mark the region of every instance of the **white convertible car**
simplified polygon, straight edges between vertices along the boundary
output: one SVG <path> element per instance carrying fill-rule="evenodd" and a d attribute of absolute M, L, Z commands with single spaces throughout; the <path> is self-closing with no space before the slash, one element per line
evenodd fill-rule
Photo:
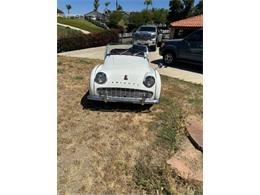
<path fill-rule="evenodd" d="M 149 59 L 148 50 L 146 46 L 136 45 L 108 45 L 106 48 L 105 55 L 104 64 L 98 65 L 92 70 L 90 79 L 89 94 L 86 99 L 108 102 L 126 102 L 138 104 L 154 104 L 159 103 L 160 94 L 161 90 L 161 79 L 159 74 L 157 70 L 150 67 L 149 63 Z"/>

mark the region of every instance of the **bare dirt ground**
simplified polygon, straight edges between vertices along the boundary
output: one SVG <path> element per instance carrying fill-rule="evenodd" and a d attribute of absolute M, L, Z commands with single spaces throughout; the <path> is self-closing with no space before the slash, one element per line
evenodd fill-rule
<path fill-rule="evenodd" d="M 167 77 L 162 77 L 162 90 L 161 103 L 154 106 L 149 110 L 137 106 L 129 105 L 103 104 L 87 104 L 83 110 L 84 97 L 88 89 L 89 77 L 91 69 L 97 64 L 103 62 L 100 60 L 94 60 L 66 57 L 58 57 L 58 194 L 152 194 L 202 194 L 202 182 L 192 181 L 183 178 L 167 164 L 167 160 L 174 155 L 181 156 L 180 153 L 184 144 L 189 146 L 191 152 L 196 151 L 185 135 L 184 118 L 188 115 L 195 115 L 202 118 L 202 86 Z M 202 169 L 202 153 L 195 160 L 193 166 L 197 173 L 197 169 Z"/>

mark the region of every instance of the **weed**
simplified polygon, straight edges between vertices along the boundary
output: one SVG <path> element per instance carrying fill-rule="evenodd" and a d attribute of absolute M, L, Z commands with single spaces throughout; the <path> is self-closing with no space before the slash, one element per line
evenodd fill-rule
<path fill-rule="evenodd" d="M 62 69 L 57 69 L 57 73 L 60 74 L 64 73 L 64 70 Z"/>
<path fill-rule="evenodd" d="M 149 158 L 144 158 L 140 160 L 139 160 L 136 166 L 135 167 L 135 172 L 134 174 L 135 178 L 135 182 L 137 186 L 144 190 L 149 194 L 159 194 L 157 193 L 164 194 L 171 194 L 171 191 L 169 183 L 167 179 L 167 174 L 166 169 L 162 166 L 153 166 L 148 159 Z"/>
<path fill-rule="evenodd" d="M 77 76 L 73 77 L 73 79 L 78 80 L 83 80 L 83 76 Z"/>

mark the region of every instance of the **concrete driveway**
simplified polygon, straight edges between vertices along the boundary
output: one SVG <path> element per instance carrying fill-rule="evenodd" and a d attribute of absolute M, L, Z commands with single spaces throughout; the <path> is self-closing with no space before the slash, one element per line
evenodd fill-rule
<path fill-rule="evenodd" d="M 79 28 L 68 25 L 63 24 L 59 23 L 56 23 L 60 26 L 67 27 L 74 30 L 80 31 L 85 34 L 89 34 L 91 32 L 84 30 L 83 30 Z"/>
<path fill-rule="evenodd" d="M 189 64 L 178 63 L 173 66 L 163 67 L 159 69 L 158 70 L 161 75 L 165 75 L 171 77 L 177 78 L 182 80 L 199 84 L 203 84 L 203 80 L 202 67 L 196 66 Z M 61 56 L 75 57 L 86 58 L 95 59 L 99 59 L 104 60 L 105 46 L 100 47 L 92 48 L 91 48 L 61 53 L 57 54 Z M 159 55 L 159 53 L 158 49 L 154 52 L 150 52 L 150 58 L 151 66 L 154 67 L 158 67 L 159 64 L 162 64 L 162 56 Z"/>

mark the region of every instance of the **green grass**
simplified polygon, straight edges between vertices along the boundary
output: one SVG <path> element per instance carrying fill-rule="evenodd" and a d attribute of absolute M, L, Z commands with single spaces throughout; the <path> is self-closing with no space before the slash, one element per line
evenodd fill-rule
<path fill-rule="evenodd" d="M 74 30 L 67 27 L 62 27 L 64 26 L 57 25 L 57 35 L 58 39 L 66 38 L 77 37 L 83 35 L 85 35 L 80 31 Z"/>
<path fill-rule="evenodd" d="M 91 32 L 99 32 L 105 30 L 97 26 L 92 23 L 82 19 L 71 19 L 63 17 L 58 17 L 57 20 L 58 23 L 64 24 L 79 28 L 83 30 L 85 30 Z"/>
<path fill-rule="evenodd" d="M 57 69 L 57 73 L 60 74 L 64 73 L 64 70 L 62 69 Z"/>
<path fill-rule="evenodd" d="M 73 79 L 78 80 L 83 80 L 83 76 L 77 76 L 73 77 Z"/>
<path fill-rule="evenodd" d="M 160 104 L 156 105 L 153 109 L 152 115 L 156 118 L 149 124 L 149 128 L 155 133 L 156 137 L 154 143 L 147 147 L 148 148 L 140 153 L 142 153 L 141 157 L 137 161 L 134 172 L 134 178 L 137 188 L 144 190 L 149 194 L 178 194 L 197 195 L 202 194 L 202 184 L 194 183 L 181 179 L 177 173 L 166 165 L 165 160 L 177 152 L 184 139 L 186 139 L 185 133 L 185 116 L 192 114 L 193 115 L 202 116 L 202 108 L 203 104 L 202 97 L 202 85 L 194 84 L 165 76 L 161 76 L 163 84 L 162 93 L 160 100 Z"/>

